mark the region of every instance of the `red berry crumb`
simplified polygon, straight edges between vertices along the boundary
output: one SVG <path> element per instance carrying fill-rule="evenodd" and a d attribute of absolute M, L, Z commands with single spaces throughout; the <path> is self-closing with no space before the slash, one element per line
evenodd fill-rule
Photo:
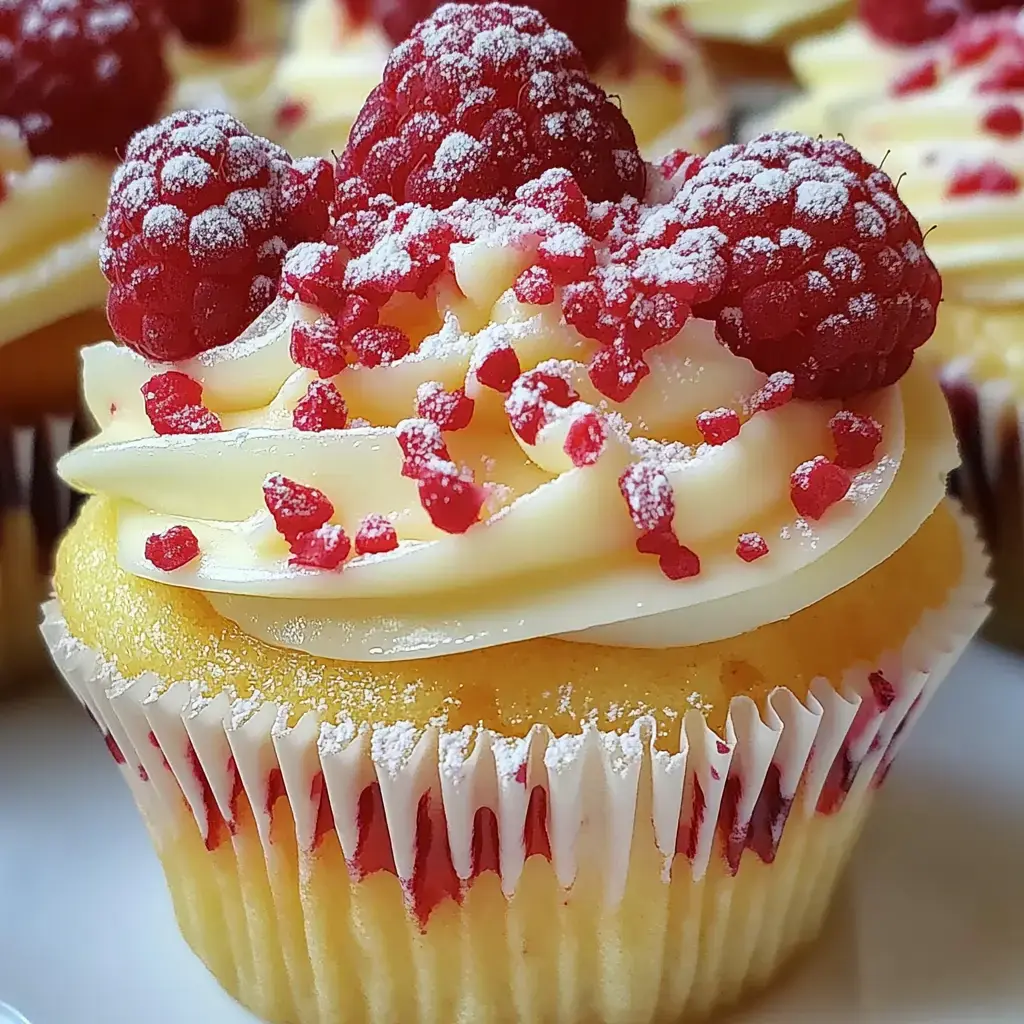
<path fill-rule="evenodd" d="M 338 327 L 334 321 L 326 317 L 321 317 L 311 323 L 301 319 L 294 321 L 291 328 L 290 343 L 290 356 L 297 365 L 314 370 L 322 378 L 336 377 L 347 365 L 345 351 Z"/>
<path fill-rule="evenodd" d="M 673 489 L 663 469 L 653 462 L 639 462 L 628 467 L 619 478 L 619 487 L 636 528 L 646 533 L 670 531 L 675 509 Z"/>
<path fill-rule="evenodd" d="M 360 364 L 367 367 L 374 367 L 391 364 L 408 355 L 411 350 L 411 343 L 409 338 L 399 327 L 383 325 L 361 329 L 355 334 L 350 342 Z"/>
<path fill-rule="evenodd" d="M 391 521 L 385 516 L 378 514 L 370 514 L 364 518 L 358 529 L 355 540 L 355 548 L 357 555 L 376 554 L 386 553 L 398 548 L 399 544 L 397 533 Z"/>
<path fill-rule="evenodd" d="M 356 120 L 339 163 L 339 178 L 362 177 L 374 193 L 386 193 L 400 203 L 412 201 L 443 210 L 460 198 L 513 198 L 516 189 L 550 168 L 568 168 L 590 200 L 619 200 L 626 195 L 642 196 L 646 172 L 630 127 L 616 104 L 588 78 L 581 54 L 563 34 L 555 32 L 535 10 L 494 3 L 477 6 L 447 4 L 413 29 L 409 38 L 395 48 L 388 60 L 381 84 L 371 93 Z"/>
<path fill-rule="evenodd" d="M 790 476 L 790 495 L 793 506 L 801 517 L 817 521 L 822 518 L 826 511 L 845 497 L 851 487 L 851 480 L 848 472 L 823 456 L 818 456 L 797 467 Z"/>
<path fill-rule="evenodd" d="M 150 535 L 145 542 L 144 555 L 149 562 L 162 571 L 171 572 L 188 564 L 201 554 L 197 537 L 189 527 L 182 525 L 175 525 L 162 533 Z"/>
<path fill-rule="evenodd" d="M 555 297 L 555 288 L 550 271 L 540 266 L 534 266 L 528 268 L 520 274 L 513 287 L 514 293 L 517 299 L 524 304 L 547 305 L 553 302 Z"/>
<path fill-rule="evenodd" d="M 146 413 L 157 435 L 219 433 L 222 429 L 219 418 L 202 404 L 203 389 L 200 382 L 179 371 L 167 371 L 150 379 L 141 389 Z"/>
<path fill-rule="evenodd" d="M 736 549 L 736 553 L 744 562 L 752 562 L 768 554 L 769 550 L 768 546 L 762 535 L 756 532 L 748 532 L 739 535 Z"/>
<path fill-rule="evenodd" d="M 124 149 L 133 133 L 151 123 L 157 117 L 171 82 L 164 57 L 164 24 L 152 4 L 127 0 L 78 0 L 55 3 L 50 0 L 9 0 L 0 7 L 0 111 L 17 122 L 33 156 L 64 158 L 79 154 L 92 154 L 111 159 Z"/>
<path fill-rule="evenodd" d="M 549 420 L 551 407 L 567 408 L 580 398 L 567 379 L 557 373 L 557 366 L 546 368 L 549 364 L 542 364 L 537 368 L 522 374 L 513 385 L 505 404 L 505 409 L 514 430 L 528 444 L 535 444 L 539 433 Z"/>
<path fill-rule="evenodd" d="M 604 450 L 608 437 L 608 430 L 603 418 L 595 411 L 591 410 L 573 421 L 567 432 L 563 448 L 575 467 L 580 468 L 594 465 Z"/>
<path fill-rule="evenodd" d="M 955 171 L 946 190 L 949 197 L 995 194 L 1015 194 L 1020 191 L 1021 183 L 1016 174 L 1006 167 L 994 161 L 988 161 L 980 164 L 962 167 Z"/>
<path fill-rule="evenodd" d="M 460 473 L 454 463 L 434 461 L 424 465 L 420 473 L 418 485 L 420 501 L 432 522 L 438 529 L 451 534 L 464 534 L 478 519 L 486 497 L 484 489 Z"/>
<path fill-rule="evenodd" d="M 134 136 L 112 181 L 100 255 L 100 266 L 111 285 L 106 309 L 113 330 L 122 341 L 146 357 L 161 362 L 181 361 L 236 338 L 274 298 L 284 255 L 297 242 L 322 235 L 327 227 L 334 176 L 329 162 L 315 158 L 295 162 L 279 147 L 250 133 L 240 122 L 226 113 L 186 111 L 173 114 Z"/>
<path fill-rule="evenodd" d="M 514 349 L 509 343 L 492 345 L 483 350 L 475 352 L 471 369 L 479 383 L 484 386 L 504 394 L 509 392 L 513 384 L 521 373 L 520 362 Z"/>
<path fill-rule="evenodd" d="M 292 555 L 290 562 L 296 565 L 330 571 L 341 568 L 351 549 L 351 542 L 340 525 L 324 525 L 315 529 L 301 533 L 290 544 Z"/>
<path fill-rule="evenodd" d="M 739 435 L 741 427 L 740 418 L 736 412 L 726 407 L 700 413 L 696 418 L 696 424 L 705 442 L 710 445 L 717 446 L 723 444 Z"/>
<path fill-rule="evenodd" d="M 1010 103 L 1005 103 L 994 106 L 987 110 L 983 116 L 982 125 L 984 129 L 998 136 L 1009 138 L 1015 138 L 1024 133 L 1024 116 L 1018 107 Z"/>
<path fill-rule="evenodd" d="M 263 489 L 265 503 L 273 518 L 278 531 L 291 545 L 302 534 L 314 531 L 325 525 L 334 513 L 334 507 L 325 494 L 318 489 L 300 484 L 280 474 L 272 474 L 264 480 Z"/>
<path fill-rule="evenodd" d="M 836 447 L 835 464 L 846 469 L 858 469 L 875 462 L 875 453 L 883 438 L 882 426 L 871 417 L 848 410 L 840 410 L 831 419 L 829 425 Z"/>
<path fill-rule="evenodd" d="M 440 427 L 431 419 L 408 419 L 399 423 L 396 428 L 396 437 L 404 456 L 402 475 L 417 480 L 428 463 L 435 461 L 451 462 L 450 456 L 442 436 Z"/>
<path fill-rule="evenodd" d="M 705 158 L 700 169 L 682 185 L 673 202 L 685 224 L 712 228 L 719 234 L 703 236 L 709 253 L 729 261 L 723 286 L 693 308 L 696 315 L 715 320 L 721 339 L 735 354 L 749 359 L 762 372 L 788 371 L 794 375 L 796 398 L 841 398 L 894 383 L 909 369 L 915 351 L 932 333 L 941 292 L 940 277 L 924 250 L 921 229 L 898 195 L 893 181 L 842 140 L 813 139 L 791 132 L 770 133 L 745 144 L 724 147 Z"/>
<path fill-rule="evenodd" d="M 941 37 L 953 27 L 959 14 L 958 5 L 953 3 L 935 3 L 930 0 L 859 0 L 858 8 L 860 18 L 874 35 L 887 42 L 901 46 L 912 46 Z"/>
<path fill-rule="evenodd" d="M 933 88 L 939 81 L 937 60 L 930 58 L 904 71 L 891 83 L 890 90 L 894 96 L 900 96 Z"/>
<path fill-rule="evenodd" d="M 448 393 L 440 382 L 430 381 L 422 384 L 417 388 L 416 403 L 417 416 L 434 422 L 443 431 L 456 431 L 464 429 L 470 425 L 475 407 L 474 401 L 466 396 L 464 389 L 460 388 Z"/>
<path fill-rule="evenodd" d="M 786 371 L 780 371 L 770 375 L 763 385 L 751 398 L 750 409 L 752 415 L 757 412 L 769 411 L 782 407 L 794 398 L 795 390 L 795 380 L 794 375 Z"/>
<path fill-rule="evenodd" d="M 328 430 L 343 430 L 347 426 L 348 412 L 344 399 L 334 384 L 330 381 L 314 380 L 309 384 L 306 394 L 297 404 L 293 414 L 293 426 L 301 431 L 317 432 Z"/>
<path fill-rule="evenodd" d="M 674 581 L 694 577 L 700 574 L 701 567 L 699 557 L 689 548 L 680 543 L 670 528 L 651 530 L 636 541 L 636 548 L 640 553 L 657 555 L 659 562 L 659 568 L 667 578 Z"/>

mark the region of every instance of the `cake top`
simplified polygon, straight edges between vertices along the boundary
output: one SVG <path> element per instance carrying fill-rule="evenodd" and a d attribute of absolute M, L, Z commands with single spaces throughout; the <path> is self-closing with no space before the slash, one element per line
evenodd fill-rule
<path fill-rule="evenodd" d="M 579 51 L 531 10 L 494 5 L 440 8 L 396 53 L 334 173 L 324 161 L 296 161 L 224 115 L 179 114 L 134 138 L 112 187 L 103 257 L 112 326 L 130 349 L 98 345 L 85 355 L 85 395 L 102 433 L 61 465 L 67 479 L 120 499 L 121 560 L 133 573 L 205 590 L 215 608 L 277 643 L 358 660 L 401 658 L 552 634 L 625 628 L 655 647 L 731 635 L 810 603 L 867 570 L 849 554 L 808 588 L 801 570 L 824 560 L 885 503 L 868 560 L 886 557 L 934 508 L 949 451 L 929 409 L 942 398 L 920 381 L 895 388 L 933 328 L 942 285 L 893 182 L 846 143 L 778 132 L 701 157 L 679 152 L 648 166 L 628 144 L 619 112 L 586 77 Z M 578 131 L 597 141 L 585 149 L 572 141 Z"/>

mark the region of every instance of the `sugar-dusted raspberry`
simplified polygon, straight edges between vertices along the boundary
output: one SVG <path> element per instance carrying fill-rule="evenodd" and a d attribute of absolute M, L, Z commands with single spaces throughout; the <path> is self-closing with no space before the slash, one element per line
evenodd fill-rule
<path fill-rule="evenodd" d="M 504 394 L 509 392 L 522 371 L 518 357 L 514 349 L 506 339 L 483 346 L 478 346 L 474 353 L 470 369 L 476 379 L 481 385 Z"/>
<path fill-rule="evenodd" d="M 290 335 L 290 356 L 297 365 L 311 369 L 324 379 L 335 376 L 341 372 L 347 364 L 346 354 L 339 327 L 335 321 L 327 317 L 320 317 L 312 322 L 297 320 L 292 323 Z"/>
<path fill-rule="evenodd" d="M 441 433 L 441 429 L 432 419 L 405 419 L 396 426 L 396 437 L 404 457 L 402 475 L 414 479 L 419 479 L 426 465 L 435 461 L 451 462 L 450 456 Z"/>
<path fill-rule="evenodd" d="M 300 566 L 330 571 L 341 568 L 351 549 L 351 542 L 340 525 L 324 525 L 315 529 L 301 533 L 290 544 L 292 555 L 290 563 Z"/>
<path fill-rule="evenodd" d="M 282 298 L 308 304 L 340 321 L 348 296 L 343 285 L 345 261 L 344 254 L 338 246 L 323 242 L 305 241 L 292 247 L 285 256 L 281 270 L 279 292 Z M 361 323 L 361 327 L 371 324 Z"/>
<path fill-rule="evenodd" d="M 197 537 L 189 527 L 181 525 L 171 527 L 162 533 L 156 533 L 149 536 L 144 544 L 144 557 L 157 568 L 165 572 L 172 572 L 190 563 L 200 555 L 200 547 Z"/>
<path fill-rule="evenodd" d="M 224 113 L 187 111 L 174 114 L 134 136 L 112 183 L 100 256 L 101 267 L 111 286 L 106 310 L 117 337 L 146 357 L 158 361 L 180 361 L 236 338 L 274 298 L 284 255 L 295 243 L 321 235 L 327 226 L 334 177 L 328 161 L 311 159 L 294 162 L 281 148 L 250 133 L 238 120 Z"/>
<path fill-rule="evenodd" d="M 726 146 L 704 159 L 701 169 L 684 183 L 673 202 L 685 224 L 715 226 L 728 240 L 719 253 L 729 260 L 724 284 L 710 301 L 698 302 L 694 312 L 715 321 L 724 344 L 764 372 L 788 371 L 794 375 L 797 398 L 841 398 L 894 383 L 909 369 L 915 351 L 932 333 L 942 288 L 938 274 L 925 252 L 920 228 L 899 197 L 893 182 L 844 141 L 811 139 L 793 132 L 767 133 L 746 145 Z"/>
<path fill-rule="evenodd" d="M 602 416 L 593 409 L 573 420 L 567 432 L 563 448 L 575 467 L 580 468 L 594 465 L 604 451 L 608 438 L 608 428 Z"/>
<path fill-rule="evenodd" d="M 737 542 L 736 553 L 744 562 L 752 562 L 768 554 L 769 550 L 767 543 L 761 534 L 756 532 L 747 532 L 739 535 Z"/>
<path fill-rule="evenodd" d="M 672 522 L 675 512 L 674 492 L 664 470 L 654 462 L 643 461 L 629 466 L 618 479 L 619 487 L 635 526 L 646 533 L 671 531 Z"/>
<path fill-rule="evenodd" d="M 947 196 L 958 197 L 989 194 L 996 195 L 1000 194 L 1011 195 L 1018 193 L 1021 188 L 1021 182 L 1016 173 L 998 162 L 990 160 L 979 164 L 965 165 L 955 171 L 947 188 Z"/>
<path fill-rule="evenodd" d="M 408 355 L 411 350 L 411 343 L 409 338 L 400 328 L 389 325 L 380 325 L 359 330 L 352 338 L 350 343 L 358 361 L 362 366 L 371 367 L 390 364 Z"/>
<path fill-rule="evenodd" d="M 582 56 L 565 35 L 554 31 L 536 10 L 493 3 L 477 6 L 445 4 L 391 53 L 381 84 L 370 95 L 356 120 L 339 164 L 339 177 L 363 177 L 373 193 L 384 192 L 399 202 L 413 201 L 438 208 L 448 207 L 460 197 L 511 199 L 518 187 L 539 176 L 545 169 L 564 167 L 572 172 L 583 192 L 592 200 L 621 200 L 625 195 L 642 196 L 646 173 L 631 129 L 615 103 L 587 77 Z"/>
<path fill-rule="evenodd" d="M 456 431 L 464 429 L 469 426 L 473 416 L 475 405 L 474 401 L 466 396 L 464 389 L 460 388 L 448 393 L 440 382 L 429 381 L 418 386 L 416 400 L 417 416 L 432 421 L 443 431 Z"/>
<path fill-rule="evenodd" d="M 987 131 L 995 135 L 1006 138 L 1015 138 L 1024 133 L 1024 116 L 1019 107 L 1012 103 L 1002 103 L 989 108 L 982 117 L 982 127 Z"/>
<path fill-rule="evenodd" d="M 334 507 L 325 494 L 318 489 L 300 484 L 280 474 L 270 474 L 263 483 L 264 501 L 274 520 L 278 532 L 291 544 L 301 534 L 316 530 L 325 525 L 334 514 Z"/>
<path fill-rule="evenodd" d="M 858 0 L 859 16 L 872 33 L 884 41 L 901 46 L 911 46 L 941 37 L 953 27 L 962 8 L 956 3 L 944 3 L 931 0 Z"/>
<path fill-rule="evenodd" d="M 186 41 L 198 46 L 211 47 L 226 47 L 235 41 L 242 24 L 242 0 L 160 0 L 165 16 Z"/>
<path fill-rule="evenodd" d="M 739 415 L 733 410 L 726 408 L 720 408 L 700 413 L 696 418 L 696 424 L 706 444 L 717 446 L 723 444 L 739 435 L 741 427 Z"/>
<path fill-rule="evenodd" d="M 218 433 L 223 429 L 219 418 L 203 405 L 203 389 L 200 382 L 179 371 L 168 371 L 151 378 L 141 389 L 144 400 L 144 407 L 151 424 L 158 435 Z"/>
<path fill-rule="evenodd" d="M 596 253 L 592 240 L 581 228 L 574 224 L 569 224 L 551 233 L 539 243 L 537 255 L 540 267 L 546 270 L 556 285 L 563 285 L 576 281 L 588 274 L 596 265 Z"/>
<path fill-rule="evenodd" d="M 549 270 L 540 266 L 532 266 L 523 271 L 513 286 L 513 291 L 517 299 L 524 304 L 547 305 L 553 302 L 555 298 L 555 284 Z"/>
<path fill-rule="evenodd" d="M 551 407 L 567 408 L 580 398 L 567 379 L 560 374 L 557 363 L 549 362 L 523 374 L 515 381 L 505 403 L 505 411 L 514 430 L 528 444 L 535 444 L 539 432 L 550 419 Z"/>
<path fill-rule="evenodd" d="M 112 158 L 124 148 L 133 133 L 156 119 L 171 82 L 164 58 L 164 31 L 159 12 L 153 4 L 136 0 L 6 0 L 0 7 L 0 108 L 4 116 L 16 120 L 33 155 L 65 158 L 82 153 Z"/>
<path fill-rule="evenodd" d="M 798 514 L 807 519 L 820 520 L 826 511 L 845 497 L 851 486 L 850 474 L 843 468 L 821 455 L 803 463 L 794 470 L 790 479 L 790 495 L 792 503 Z"/>
<path fill-rule="evenodd" d="M 370 514 L 363 519 L 358 529 L 355 540 L 355 550 L 358 555 L 387 553 L 398 548 L 399 544 L 397 533 L 391 521 L 386 517 L 380 514 Z"/>
<path fill-rule="evenodd" d="M 422 465 L 418 479 L 419 500 L 432 522 L 438 529 L 451 534 L 465 533 L 478 519 L 486 498 L 486 492 L 468 476 L 460 472 L 454 463 L 437 460 L 428 460 Z"/>
<path fill-rule="evenodd" d="M 348 410 L 344 399 L 333 382 L 324 380 L 314 380 L 309 384 L 306 394 L 298 402 L 293 412 L 293 426 L 301 431 L 317 432 L 334 429 L 339 430 L 345 429 L 348 421 Z"/>
<path fill-rule="evenodd" d="M 831 419 L 829 425 L 836 448 L 835 464 L 847 469 L 858 469 L 875 462 L 875 453 L 883 438 L 882 426 L 872 417 L 849 410 L 840 410 Z"/>
<path fill-rule="evenodd" d="M 890 84 L 890 92 L 896 96 L 901 96 L 930 89 L 937 85 L 939 78 L 938 62 L 932 57 L 916 64 L 900 73 Z"/>

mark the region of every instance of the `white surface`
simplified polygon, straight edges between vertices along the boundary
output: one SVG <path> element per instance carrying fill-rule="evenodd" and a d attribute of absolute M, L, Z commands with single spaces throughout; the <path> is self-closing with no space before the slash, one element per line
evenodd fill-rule
<path fill-rule="evenodd" d="M 831 1024 L 911 1024 L 1024 1022 L 1024 664 L 990 647 L 974 646 L 939 693 L 890 775 L 854 861 L 846 892 L 816 950 L 785 983 L 732 1018 L 732 1024 L 806 1021 Z M 50 691 L 32 701 L 0 708 L 0 996 L 37 1024 L 252 1024 L 254 1019 L 225 997 L 177 935 L 159 867 L 129 795 L 96 731 L 69 697 Z"/>

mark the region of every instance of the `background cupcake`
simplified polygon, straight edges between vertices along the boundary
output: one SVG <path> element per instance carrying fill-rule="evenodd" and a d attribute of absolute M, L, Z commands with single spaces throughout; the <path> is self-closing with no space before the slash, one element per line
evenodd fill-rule
<path fill-rule="evenodd" d="M 188 96 L 190 102 L 220 104 L 226 96 L 207 79 L 176 80 L 166 58 L 170 50 L 183 54 L 185 45 L 172 34 L 156 5 L 137 0 L 82 0 L 56 6 L 35 0 L 18 0 L 0 12 L 0 168 L 3 176 L 0 191 L 0 519 L 0 681 L 11 683 L 45 664 L 35 628 L 35 606 L 45 590 L 51 544 L 67 520 L 69 497 L 52 476 L 53 460 L 68 447 L 76 408 L 79 346 L 110 336 L 103 310 L 107 287 L 96 261 L 100 242 L 98 222 L 104 210 L 111 174 L 131 135 Z M 214 48 L 221 69 L 233 67 L 231 46 Z M 218 5 L 204 5 L 207 15 Z"/>
<path fill-rule="evenodd" d="M 727 109 L 696 42 L 679 17 L 664 17 L 642 8 L 630 8 L 621 0 L 605 0 L 596 6 L 573 0 L 541 0 L 537 8 L 578 45 L 596 81 L 619 99 L 643 152 L 655 158 L 677 147 L 704 153 L 725 140 Z M 379 83 L 388 54 L 436 4 L 382 0 L 374 4 L 344 3 L 337 0 L 304 0 L 296 14 L 290 46 L 280 65 L 279 88 L 295 105 L 296 128 L 287 143 L 294 152 L 340 153 L 352 123 L 372 89 Z"/>
<path fill-rule="evenodd" d="M 93 497 L 62 544 L 45 632 L 60 667 L 108 737 L 157 842 L 184 935 L 229 991 L 270 1021 L 649 1021 L 701 1014 L 764 982 L 817 930 L 868 807 L 899 742 L 985 614 L 983 562 L 970 528 L 943 496 L 956 453 L 942 392 L 913 356 L 933 330 L 941 284 L 892 182 L 845 144 L 785 134 L 646 166 L 618 107 L 586 77 L 582 56 L 530 9 L 444 6 L 394 52 L 339 161 L 291 161 L 223 115 L 184 114 L 133 140 L 105 222 L 110 319 L 125 346 L 95 345 L 84 353 L 84 391 L 100 434 L 61 461 L 61 473 Z M 167 164 L 186 160 L 198 185 L 175 193 L 163 181 Z M 171 279 L 191 300 L 175 302 L 159 285 Z"/>
<path fill-rule="evenodd" d="M 965 463 L 958 484 L 981 517 L 996 558 L 996 613 L 991 628 L 1001 640 L 1024 646 L 1024 508 L 1021 497 L 1024 337 L 1024 200 L 1021 195 L 1021 138 L 1024 131 L 1024 25 L 1017 10 L 963 18 L 943 39 L 912 53 L 875 90 L 844 97 L 836 95 L 816 108 L 821 130 L 841 133 L 896 176 L 906 173 L 899 193 L 923 224 L 936 227 L 929 235 L 929 252 L 942 272 L 945 287 L 937 334 L 928 351 L 931 362 L 941 371 L 950 398 Z M 778 123 L 785 124 L 788 110 L 777 114 Z"/>

